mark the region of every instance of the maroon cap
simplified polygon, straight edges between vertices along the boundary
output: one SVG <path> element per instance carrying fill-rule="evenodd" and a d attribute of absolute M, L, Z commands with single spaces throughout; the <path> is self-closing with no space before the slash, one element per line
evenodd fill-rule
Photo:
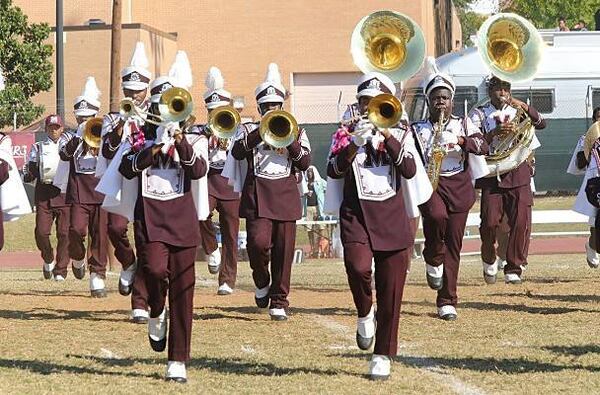
<path fill-rule="evenodd" d="M 46 127 L 52 125 L 56 125 L 63 126 L 63 124 L 62 120 L 60 116 L 55 114 L 53 114 L 46 117 L 45 124 Z"/>

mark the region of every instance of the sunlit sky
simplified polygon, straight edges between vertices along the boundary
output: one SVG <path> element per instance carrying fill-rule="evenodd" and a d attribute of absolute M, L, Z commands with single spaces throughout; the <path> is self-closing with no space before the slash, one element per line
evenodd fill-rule
<path fill-rule="evenodd" d="M 498 4 L 498 0 L 478 0 L 480 1 L 476 1 L 472 6 L 472 9 L 476 12 L 484 14 L 489 14 L 493 12 L 495 8 Z"/>

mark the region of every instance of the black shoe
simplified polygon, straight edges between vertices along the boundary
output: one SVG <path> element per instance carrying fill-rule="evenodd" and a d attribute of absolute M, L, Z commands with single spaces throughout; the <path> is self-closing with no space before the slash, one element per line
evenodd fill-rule
<path fill-rule="evenodd" d="M 52 279 L 53 275 L 53 272 L 51 271 L 47 271 L 45 268 L 45 263 L 43 266 L 43 275 L 44 279 L 48 280 Z"/>
<path fill-rule="evenodd" d="M 80 268 L 76 268 L 76 267 L 72 265 L 72 271 L 75 277 L 76 278 L 80 280 L 84 278 L 86 273 L 86 266 L 84 263 Z"/>
<path fill-rule="evenodd" d="M 175 382 L 181 384 L 185 384 L 187 383 L 187 379 L 182 377 L 166 377 L 165 381 L 170 382 Z"/>
<path fill-rule="evenodd" d="M 451 314 L 446 314 L 440 317 L 442 320 L 447 321 L 455 321 L 457 319 L 457 315 L 455 314 L 453 314 L 449 313 Z"/>
<path fill-rule="evenodd" d="M 390 376 L 388 375 L 369 375 L 369 379 L 373 381 L 384 381 L 388 380 Z"/>
<path fill-rule="evenodd" d="M 496 283 L 496 278 L 495 274 L 494 276 L 489 275 L 484 272 L 483 274 L 485 283 L 489 285 L 491 285 Z"/>
<path fill-rule="evenodd" d="M 123 296 L 127 296 L 131 294 L 132 290 L 132 286 L 126 286 L 122 284 L 120 280 L 119 281 L 119 287 L 118 285 L 119 294 Z"/>
<path fill-rule="evenodd" d="M 364 350 L 369 350 L 373 344 L 374 340 L 374 336 L 369 338 L 361 336 L 357 331 L 356 334 L 356 342 L 359 349 Z"/>
<path fill-rule="evenodd" d="M 156 341 L 149 337 L 148 335 L 149 342 L 152 349 L 156 352 L 161 352 L 165 350 L 166 349 L 167 341 L 167 336 L 165 336 L 162 340 Z"/>
<path fill-rule="evenodd" d="M 426 276 L 428 285 L 431 289 L 436 290 L 440 290 L 443 286 L 443 277 L 437 278 L 430 276 L 427 272 Z"/>
<path fill-rule="evenodd" d="M 106 289 L 99 289 L 97 290 L 90 290 L 91 296 L 91 297 L 96 298 L 103 298 L 107 297 L 107 293 Z"/>
<path fill-rule="evenodd" d="M 149 318 L 142 316 L 131 317 L 131 321 L 136 324 L 147 324 Z"/>
<path fill-rule="evenodd" d="M 287 321 L 288 319 L 287 315 L 270 315 L 271 320 L 274 321 Z"/>
<path fill-rule="evenodd" d="M 262 308 L 267 308 L 269 304 L 269 299 L 270 301 L 269 295 L 267 295 L 261 298 L 257 298 L 255 295 L 255 302 L 257 307 Z"/>

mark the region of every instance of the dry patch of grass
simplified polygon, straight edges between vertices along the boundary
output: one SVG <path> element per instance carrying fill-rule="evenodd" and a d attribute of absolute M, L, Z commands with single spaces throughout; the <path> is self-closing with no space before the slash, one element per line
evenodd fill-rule
<path fill-rule="evenodd" d="M 190 382 L 184 387 L 162 382 L 166 353 L 153 353 L 147 344 L 146 327 L 128 323 L 129 301 L 116 292 L 116 277 L 109 277 L 110 296 L 102 301 L 88 298 L 87 282 L 75 281 L 71 275 L 63 285 L 41 280 L 41 273 L 30 271 L 0 271 L 0 330 L 4 336 L 0 346 L 0 392 L 25 393 L 137 393 L 141 392 L 238 393 L 284 392 L 289 393 L 530 393 L 591 393 L 600 388 L 600 343 L 597 336 L 600 308 L 598 286 L 600 272 L 589 269 L 582 255 L 533 256 L 522 286 L 509 286 L 499 282 L 493 286 L 484 286 L 476 258 L 465 258 L 461 269 L 459 321 L 447 323 L 435 318 L 435 293 L 425 286 L 423 261 L 414 261 L 406 289 L 400 328 L 400 352 L 388 382 L 372 384 L 365 377 L 369 355 L 358 350 L 354 343 L 355 313 L 342 262 L 308 261 L 295 267 L 292 276 L 290 322 L 281 323 L 271 322 L 266 312 L 253 307 L 253 286 L 247 262 L 240 263 L 238 290 L 230 297 L 215 296 L 216 282 L 207 273 L 205 265 L 198 265 L 192 356 L 188 371 Z"/>

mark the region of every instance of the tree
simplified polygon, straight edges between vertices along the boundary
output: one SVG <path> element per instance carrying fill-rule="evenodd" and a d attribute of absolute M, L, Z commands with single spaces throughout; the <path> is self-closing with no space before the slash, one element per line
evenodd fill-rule
<path fill-rule="evenodd" d="M 594 29 L 594 15 L 600 7 L 600 1 L 596 0 L 512 0 L 506 11 L 514 12 L 532 21 L 535 26 L 540 29 L 549 29 L 557 27 L 559 17 L 564 17 L 569 27 L 573 27 L 580 19 L 586 22 L 589 31 Z"/>
<path fill-rule="evenodd" d="M 457 12 L 461 24 L 462 34 L 462 40 L 461 40 L 463 44 L 469 44 L 469 40 L 470 36 L 476 34 L 479 28 L 483 22 L 486 18 L 486 16 L 478 14 L 472 11 L 470 7 L 476 1 L 472 0 L 454 0 L 453 3 Z"/>
<path fill-rule="evenodd" d="M 44 43 L 49 37 L 50 29 L 47 24 L 30 24 L 27 17 L 20 8 L 12 5 L 12 0 L 0 0 L 0 67 L 5 78 L 5 89 L 0 92 L 0 128 L 13 123 L 13 112 L 17 112 L 17 126 L 27 125 L 43 114 L 44 106 L 34 104 L 30 99 L 41 91 L 48 91 L 52 85 L 52 73 L 53 67 L 49 59 L 52 54 L 52 46 Z"/>

